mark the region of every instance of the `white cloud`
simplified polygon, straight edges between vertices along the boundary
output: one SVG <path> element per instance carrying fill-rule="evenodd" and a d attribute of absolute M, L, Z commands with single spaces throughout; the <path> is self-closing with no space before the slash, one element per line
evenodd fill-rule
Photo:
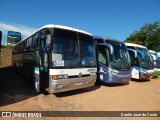
<path fill-rule="evenodd" d="M 28 36 L 37 30 L 36 28 L 33 28 L 21 25 L 15 25 L 3 23 L 0 22 L 0 30 L 4 32 L 5 30 L 5 32 L 10 31 L 22 32 L 21 33 L 22 35 L 27 36 Z"/>

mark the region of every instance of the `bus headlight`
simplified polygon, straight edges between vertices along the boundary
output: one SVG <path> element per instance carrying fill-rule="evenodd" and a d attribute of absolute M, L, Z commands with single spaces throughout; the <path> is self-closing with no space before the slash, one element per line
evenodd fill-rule
<path fill-rule="evenodd" d="M 96 75 L 96 72 L 90 72 L 90 75 Z"/>
<path fill-rule="evenodd" d="M 64 74 L 60 75 L 52 75 L 52 80 L 63 79 L 69 78 L 68 77 L 68 75 L 67 74 Z"/>
<path fill-rule="evenodd" d="M 57 80 L 58 78 L 58 76 L 56 75 L 52 75 L 52 80 Z"/>

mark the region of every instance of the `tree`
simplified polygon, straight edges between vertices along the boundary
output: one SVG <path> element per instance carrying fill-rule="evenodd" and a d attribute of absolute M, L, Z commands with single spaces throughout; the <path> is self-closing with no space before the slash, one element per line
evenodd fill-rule
<path fill-rule="evenodd" d="M 125 42 L 130 42 L 138 44 L 145 46 L 150 49 L 156 50 L 157 48 L 158 43 L 160 43 L 160 21 L 156 21 L 158 22 L 154 22 L 153 24 L 149 24 L 147 23 L 138 31 L 133 32 L 129 37 L 129 38 L 126 39 Z M 158 48 L 159 49 L 160 51 L 160 48 Z"/>

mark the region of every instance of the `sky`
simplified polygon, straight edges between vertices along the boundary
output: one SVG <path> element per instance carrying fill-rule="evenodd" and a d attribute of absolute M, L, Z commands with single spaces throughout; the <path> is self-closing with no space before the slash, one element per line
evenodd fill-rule
<path fill-rule="evenodd" d="M 133 32 L 140 29 L 145 23 L 153 23 L 156 21 L 160 20 L 160 0 L 0 0 L 0 29 L 3 33 L 3 36 L 5 36 L 7 31 L 12 30 L 22 33 L 25 37 L 29 35 L 44 25 L 49 24 L 55 24 L 73 27 L 89 32 L 97 36 L 105 36 L 123 41 Z"/>

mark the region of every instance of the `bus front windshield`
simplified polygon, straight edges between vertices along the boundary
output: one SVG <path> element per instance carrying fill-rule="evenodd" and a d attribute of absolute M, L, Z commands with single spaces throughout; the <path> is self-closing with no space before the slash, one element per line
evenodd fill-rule
<path fill-rule="evenodd" d="M 159 57 L 157 53 L 151 53 L 154 63 L 154 67 L 156 68 L 160 68 L 160 61 Z"/>
<path fill-rule="evenodd" d="M 147 69 L 153 69 L 154 68 L 154 64 L 153 59 L 152 59 L 150 54 L 148 50 L 144 48 L 137 48 L 139 55 L 140 55 L 139 60 L 140 67 Z"/>
<path fill-rule="evenodd" d="M 92 36 L 80 33 L 73 31 L 66 30 L 60 29 L 54 29 L 52 48 L 52 66 L 55 67 L 75 68 L 80 67 L 95 67 L 96 65 L 96 59 L 94 47 L 93 38 Z"/>
<path fill-rule="evenodd" d="M 130 63 L 129 55 L 126 47 L 123 43 L 113 42 L 114 43 L 109 43 L 113 46 L 114 50 L 113 55 L 110 55 L 110 62 L 109 67 L 114 68 L 112 69 L 123 70 L 129 70 L 131 68 Z"/>

